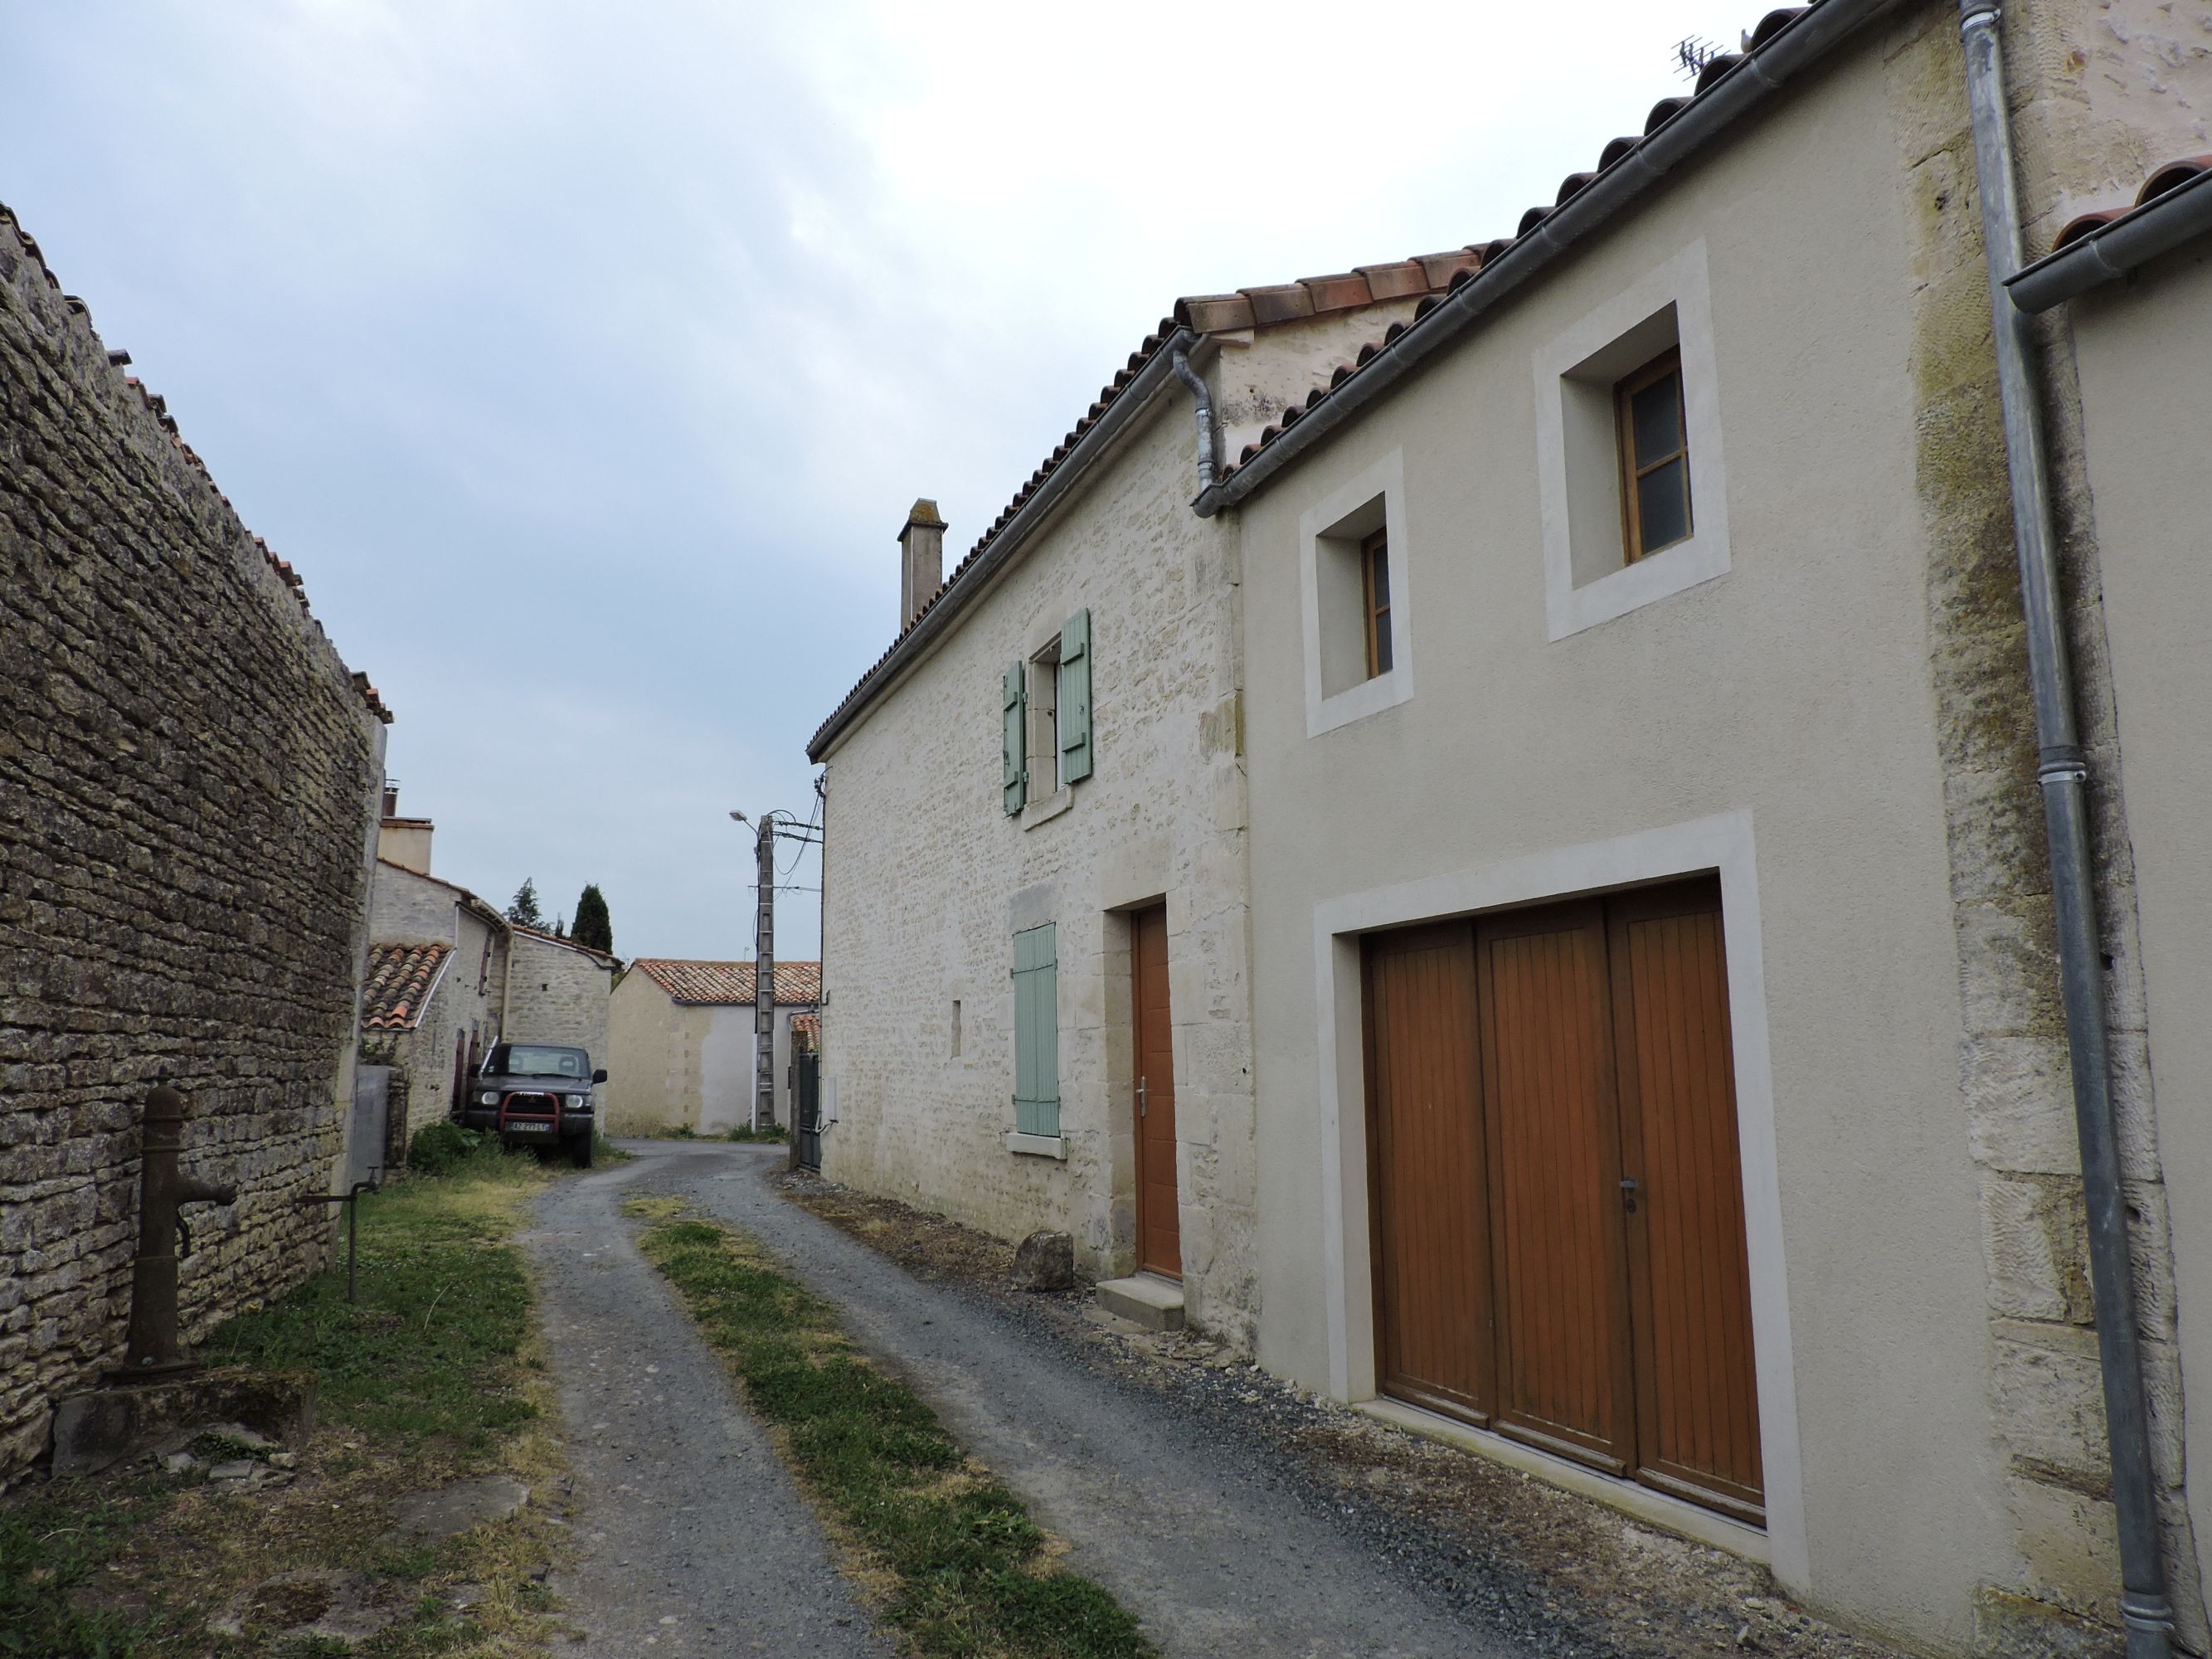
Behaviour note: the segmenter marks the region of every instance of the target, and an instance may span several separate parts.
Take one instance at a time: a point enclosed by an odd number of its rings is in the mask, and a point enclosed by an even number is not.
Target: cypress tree
[[[580,895],[570,937],[578,944],[612,954],[611,920],[606,902],[597,884],[587,884]]]
[[[510,921],[530,927],[543,928],[543,921],[534,885],[534,879],[526,878],[508,906],[506,914]]]

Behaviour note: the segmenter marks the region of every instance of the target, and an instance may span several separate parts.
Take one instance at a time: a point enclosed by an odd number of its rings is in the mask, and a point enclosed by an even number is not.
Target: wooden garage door
[[[1759,1524],[1764,1514],[1718,884],[1710,880],[1374,937],[1366,943],[1365,996],[1379,1379],[1384,1389]]]
[[[1488,1238],[1484,1212],[1485,1158],[1475,1060],[1474,965],[1471,927],[1462,923],[1395,933],[1370,941],[1365,981],[1368,1084],[1373,1132],[1370,1182],[1382,1386],[1399,1397],[1440,1406],[1486,1423],[1490,1411],[1492,1341]]]
[[[1632,1455],[1632,1400],[1628,1386],[1626,1279],[1603,909],[1593,902],[1485,921],[1478,930],[1483,1093],[1492,1155],[1490,1206],[1498,1307],[1499,1427],[1508,1432],[1625,1474]]]

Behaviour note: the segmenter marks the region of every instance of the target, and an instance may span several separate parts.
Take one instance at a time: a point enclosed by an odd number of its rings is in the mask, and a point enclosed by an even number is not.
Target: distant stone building
[[[41,1452],[56,1403],[120,1360],[129,1309],[143,1107],[151,1085],[167,1081],[185,1097],[185,1170],[239,1187],[237,1204],[191,1211],[196,1249],[180,1263],[180,1306],[187,1337],[291,1285],[326,1261],[331,1212],[297,1201],[333,1190],[344,1155],[386,713],[364,678],[350,672],[308,611],[298,576],[244,526],[157,398],[127,375],[8,210],[0,208],[0,1485]]]
[[[680,1127],[717,1134],[750,1121],[757,1085],[755,1028],[757,982],[754,963],[639,958],[618,984],[612,997],[610,1081],[600,1088],[607,1101],[606,1133],[646,1134]],[[818,962],[779,961],[775,965],[775,1024],[773,1056],[775,1121],[789,1124],[789,1061],[795,1042],[808,1047],[817,1032],[821,975]]]
[[[600,1066],[609,1045],[609,1001],[619,958],[513,922],[475,893],[429,874],[434,826],[431,819],[398,817],[396,791],[386,788],[372,906],[372,968],[363,997],[363,1054],[393,1066],[405,1078],[406,1126],[390,1138],[398,1146],[425,1126],[449,1117],[470,1072],[503,1036],[585,1047]]]

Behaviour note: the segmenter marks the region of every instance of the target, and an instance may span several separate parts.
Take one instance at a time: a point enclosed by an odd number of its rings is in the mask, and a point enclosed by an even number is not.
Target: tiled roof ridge
[[[734,1006],[752,1005],[757,993],[757,963],[752,961],[639,957],[630,963],[632,969],[641,971],[673,1000],[683,1006]],[[775,1000],[778,1006],[805,1006],[818,1002],[820,992],[820,962],[815,959],[779,959],[775,964]]]
[[[901,644],[985,553],[1158,353],[1182,329],[1205,334],[1267,327],[1424,294],[1432,296],[1445,291],[1480,264],[1480,250],[1470,247],[1355,269],[1348,273],[1299,279],[1291,283],[1248,288],[1224,295],[1185,296],[1159,321],[1056,447],[1034,471],[969,551],[919,607],[809,740],[811,751],[860,699]]]
[[[289,562],[276,556],[261,536],[246,530],[233,503],[216,483],[206,463],[182,437],[177,422],[168,411],[165,397],[149,391],[136,376],[124,374],[121,380],[142,410],[157,424],[175,450],[198,474],[243,534],[249,535],[268,568],[292,593],[302,616],[326,641],[328,636],[309,607],[302,579]],[[82,298],[66,293],[37,241],[7,204],[0,201],[0,228],[12,234],[52,289],[60,294],[65,307],[83,327],[93,348],[104,353],[111,367],[119,374],[131,361],[128,352],[106,349]],[[364,672],[351,672],[349,677],[356,692],[380,723],[391,724],[393,715]]]
[[[443,941],[372,943],[363,981],[362,1024],[365,1029],[381,1030],[409,1030],[417,1026],[453,946]]]
[[[1473,268],[1455,274],[1449,282],[1448,292],[1477,278],[1552,215],[1602,174],[1626,162],[1653,136],[1747,61],[1748,56],[1825,0],[1810,0],[1807,4],[1770,10],[1744,39],[1745,52],[1718,53],[1704,65],[1689,95],[1662,98],[1649,111],[1640,133],[1615,137],[1603,147],[1595,168],[1565,176],[1552,204],[1532,205],[1523,214],[1513,235],[1469,246],[1479,257]],[[1286,408],[1280,421],[1264,428],[1259,438],[1224,465],[1220,477],[1224,483],[1297,422],[1364,369],[1382,350],[1434,315],[1443,296],[1432,293],[1420,300],[1410,321],[1393,323],[1380,339],[1365,343],[1353,358],[1339,365],[1326,380],[1311,388],[1303,404]]]
[[[2151,170],[2132,202],[2125,206],[2090,211],[2075,216],[2061,228],[2052,243],[2051,252],[2059,252],[2112,223],[2142,210],[2163,196],[2212,170],[2212,153],[2171,160]]]

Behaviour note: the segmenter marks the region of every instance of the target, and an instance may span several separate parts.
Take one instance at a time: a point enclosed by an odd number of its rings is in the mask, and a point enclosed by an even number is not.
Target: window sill
[[[1401,666],[1367,679],[1325,697],[1310,710],[1309,737],[1314,737],[1381,712],[1407,701],[1412,695],[1411,673]]]
[[[1073,803],[1073,787],[1064,785],[1052,795],[1031,802],[1024,807],[1019,816],[1020,827],[1024,830],[1030,830],[1066,811]]]
[[[1041,1157],[1065,1162],[1067,1155],[1064,1136],[1041,1136],[1012,1130],[1006,1134],[1006,1146],[1010,1153],[1024,1156]]]

